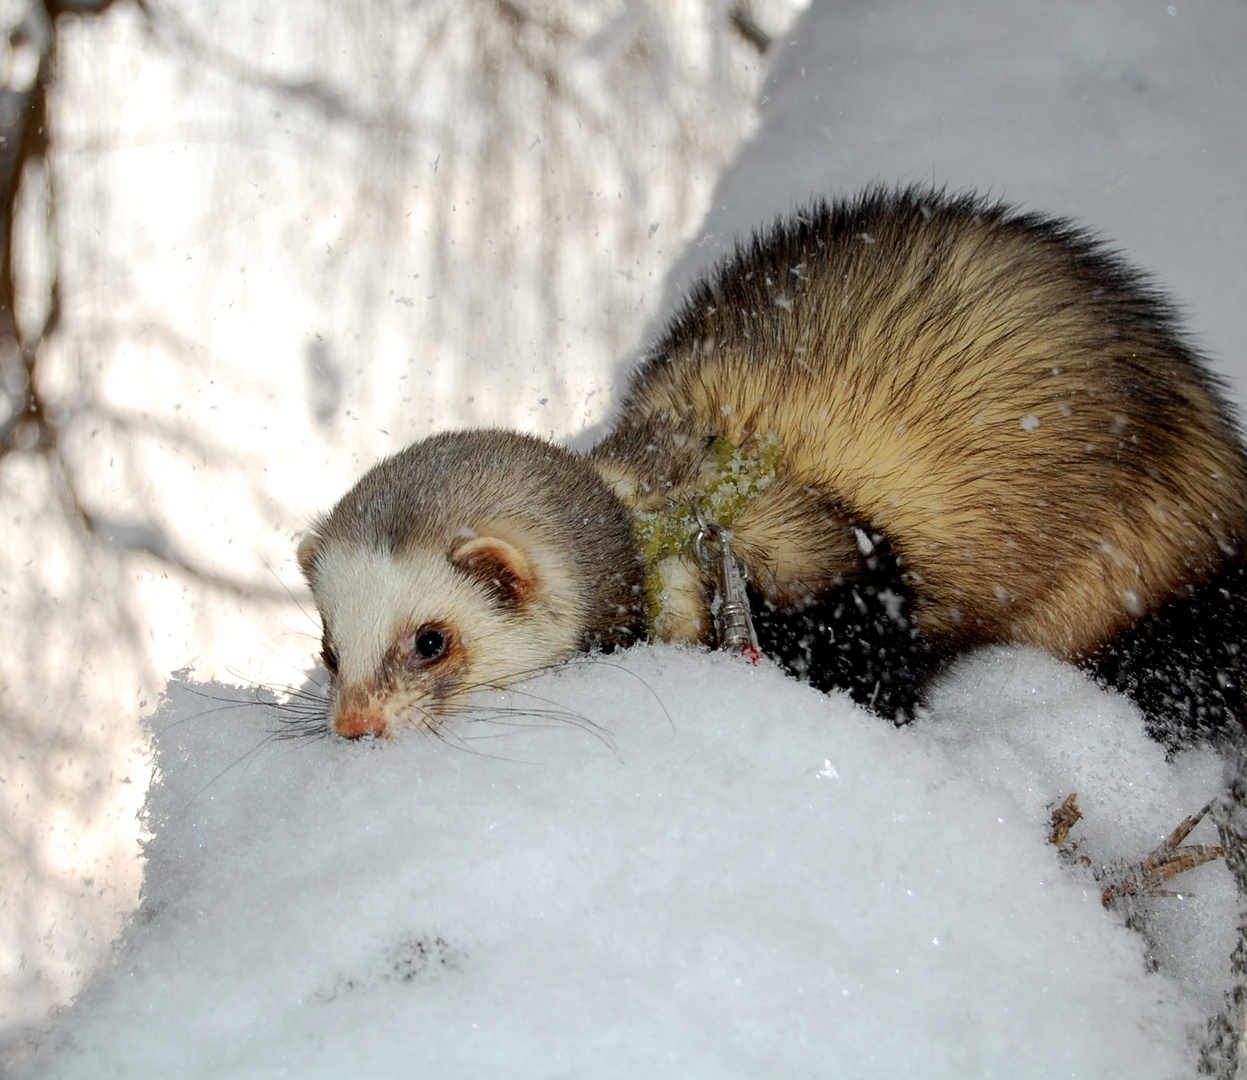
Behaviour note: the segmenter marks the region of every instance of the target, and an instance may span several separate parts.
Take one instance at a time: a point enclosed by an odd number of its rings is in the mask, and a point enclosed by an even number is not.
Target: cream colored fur
[[[341,662],[331,693],[330,714],[337,719],[348,708],[375,718],[377,732],[403,727],[429,728],[462,705],[467,693],[479,685],[502,685],[573,653],[579,641],[579,614],[550,599],[565,594],[558,581],[560,570],[538,551],[528,554],[535,567],[545,565],[536,575],[531,608],[527,611],[501,611],[484,585],[466,578],[445,556],[433,552],[393,554],[329,543],[318,553],[315,576],[317,605]],[[428,625],[447,628],[454,636],[450,675],[442,668],[405,672],[398,678],[383,678],[384,660],[401,635]]]

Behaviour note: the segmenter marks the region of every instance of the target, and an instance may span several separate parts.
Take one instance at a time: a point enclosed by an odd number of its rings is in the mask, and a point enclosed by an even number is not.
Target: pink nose
[[[334,728],[337,734],[346,738],[357,738],[369,735],[374,736],[382,736],[387,734],[387,725],[383,717],[376,713],[364,710],[349,709],[339,712],[334,721]]]

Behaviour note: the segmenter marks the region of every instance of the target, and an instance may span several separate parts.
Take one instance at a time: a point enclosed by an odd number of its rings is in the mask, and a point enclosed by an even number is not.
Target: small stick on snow
[[[1052,830],[1049,841],[1059,848],[1063,847],[1073,826],[1083,817],[1077,805],[1077,793],[1072,793],[1052,812]]]
[[[1163,887],[1169,880],[1196,867],[1224,856],[1224,847],[1212,845],[1190,845],[1182,848],[1181,843],[1212,808],[1209,802],[1197,814],[1185,818],[1156,849],[1135,866],[1121,868],[1120,875],[1109,883],[1102,893],[1102,900],[1106,907],[1125,897],[1156,896],[1174,896],[1180,895]]]

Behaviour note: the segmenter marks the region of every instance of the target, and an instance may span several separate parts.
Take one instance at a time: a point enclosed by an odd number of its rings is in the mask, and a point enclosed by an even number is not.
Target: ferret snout
[[[376,736],[388,735],[388,726],[385,719],[377,713],[364,710],[344,710],[337,713],[333,722],[334,731],[340,736],[353,739],[369,735]]]
[[[331,708],[333,730],[340,736],[354,739],[369,735],[380,736],[389,734],[389,725],[382,703],[358,687],[345,689]]]

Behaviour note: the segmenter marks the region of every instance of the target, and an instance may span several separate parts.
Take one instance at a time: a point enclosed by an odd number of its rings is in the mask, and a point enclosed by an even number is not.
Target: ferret
[[[919,188],[871,189],[852,200],[820,201],[758,233],[698,283],[640,364],[609,433],[585,455],[527,435],[486,429],[433,436],[376,465],[303,539],[297,555],[321,616],[333,730],[350,737],[435,724],[462,709],[474,688],[502,686],[586,650],[608,650],[644,640],[714,644],[723,577],[705,541],[721,538],[742,580],[759,648],[822,690],[839,689],[898,723],[913,717],[930,682],[962,651],[991,642],[1031,645],[1074,663],[1140,702],[1153,734],[1170,746],[1236,734],[1244,715],[1240,646],[1247,638],[1243,543],[1247,533],[1247,459],[1221,386],[1184,336],[1173,308],[1146,278],[1078,226],[975,196]]]

